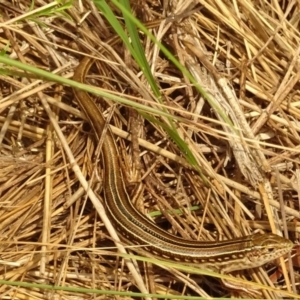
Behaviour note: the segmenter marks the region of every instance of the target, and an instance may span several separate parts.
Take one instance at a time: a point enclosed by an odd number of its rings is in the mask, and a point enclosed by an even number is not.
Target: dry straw
[[[275,233],[288,232],[292,240],[299,239],[299,174],[298,170],[300,118],[298,87],[300,39],[299,28],[300,5],[294,1],[236,1],[206,0],[164,1],[164,5],[154,1],[132,1],[132,11],[187,69],[210,97],[210,102],[199,93],[187,76],[182,74],[146,35],[139,34],[145,54],[162,95],[161,107],[137,65],[122,43],[111,46],[105,42],[115,34],[91,1],[74,1],[73,5],[64,11],[62,4],[35,2],[36,10],[29,10],[32,1],[14,1],[2,0],[0,4],[0,50],[11,58],[71,78],[74,69],[84,54],[97,58],[94,71],[88,78],[89,83],[152,109],[160,109],[175,117],[176,131],[191,152],[202,173],[201,178],[198,168],[188,163],[184,153],[157,122],[168,122],[168,117],[154,114],[156,122],[142,118],[134,109],[98,100],[111,120],[113,131],[118,138],[118,144],[130,194],[139,210],[146,214],[159,211],[156,221],[169,230],[185,238],[209,240],[228,239],[249,234],[255,230],[271,231]],[[101,195],[102,172],[100,155],[96,155],[92,134],[76,104],[71,88],[51,82],[17,74],[20,70],[7,69],[0,75],[1,91],[0,218],[0,279],[36,283],[36,288],[0,285],[0,299],[8,296],[23,299],[58,299],[60,295],[66,299],[87,299],[88,295],[75,290],[48,291],[37,284],[116,291],[136,291],[135,284],[141,290],[163,295],[203,295],[223,296],[228,293],[217,281],[197,276],[189,277],[185,272],[173,271],[169,272],[149,263],[132,266],[138,271],[134,280],[122,258],[116,256],[117,251],[102,222],[79,182],[88,179],[91,192]],[[298,294],[291,266],[289,274],[282,258],[283,281],[265,271],[268,267],[239,273],[261,284],[273,287],[272,278],[278,288]],[[264,290],[260,297],[281,298],[284,294]],[[58,128],[65,138],[61,138],[54,128]]]

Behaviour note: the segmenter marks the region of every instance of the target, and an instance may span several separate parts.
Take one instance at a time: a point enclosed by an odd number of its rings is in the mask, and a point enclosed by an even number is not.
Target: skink
[[[104,180],[104,197],[107,214],[119,233],[128,241],[129,240],[134,244],[143,245],[143,249],[161,257],[170,260],[186,263],[192,263],[204,269],[227,273],[233,271],[260,266],[289,252],[293,248],[293,243],[289,240],[274,234],[255,234],[239,238],[216,242],[208,241],[199,241],[184,239],[171,234],[163,230],[152,222],[134,207],[126,190],[123,176],[121,170],[118,151],[114,137],[109,127],[102,148],[102,155],[105,175]],[[102,113],[98,107],[87,93],[78,89],[74,89],[75,96],[81,108],[85,114],[95,134],[95,141],[99,142],[105,123],[106,123]],[[84,83],[86,75],[95,60],[85,57],[76,69],[73,79],[79,82]]]

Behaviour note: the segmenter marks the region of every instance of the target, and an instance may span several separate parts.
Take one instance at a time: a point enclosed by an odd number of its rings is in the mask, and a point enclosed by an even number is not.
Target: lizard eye
[[[272,248],[268,248],[268,250],[270,253],[274,251],[274,250],[273,246]]]

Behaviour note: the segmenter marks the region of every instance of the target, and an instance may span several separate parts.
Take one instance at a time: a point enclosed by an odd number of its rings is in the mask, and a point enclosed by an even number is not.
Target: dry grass
[[[282,1],[239,1],[225,2],[220,0],[178,1],[177,5],[163,7],[159,2],[132,1],[133,12],[144,23],[159,19],[152,31],[191,73],[213,100],[213,108],[199,94],[186,77],[181,74],[146,36],[141,35],[147,58],[163,94],[163,102],[169,112],[185,119],[177,123],[177,130],[192,152],[211,186],[208,188],[195,170],[187,164],[183,154],[161,128],[142,119],[134,110],[107,102],[108,115],[112,114],[113,132],[119,136],[118,143],[131,194],[136,196],[136,205],[143,213],[162,211],[164,216],[154,219],[171,231],[186,238],[209,240],[226,239],[249,234],[256,229],[275,232],[288,231],[291,240],[299,240],[299,180],[298,161],[300,151],[299,68],[300,35],[299,30],[300,4],[292,1],[283,7]],[[94,191],[101,193],[102,172],[95,172],[99,165],[94,155],[93,138],[76,103],[71,89],[57,84],[14,76],[0,75],[2,99],[0,103],[1,114],[0,195],[0,250],[1,256],[0,279],[44,284],[126,291],[137,291],[133,280],[121,258],[116,259],[116,251],[101,220],[85,194],[63,148],[68,145],[83,175],[92,180]],[[157,107],[154,97],[132,58],[120,43],[113,48],[104,42],[114,34],[103,17],[89,1],[75,1],[74,6],[66,11],[70,18],[58,14],[36,17],[40,23],[27,19],[16,22],[30,6],[31,1],[23,0],[7,1],[0,2],[1,22],[9,22],[0,26],[0,48],[11,57],[46,70],[55,71],[68,79],[83,55],[94,55],[98,60],[94,73],[89,76],[89,83],[120,94],[133,96],[136,100],[151,107]],[[140,264],[141,276],[151,293],[181,295],[205,295],[224,296],[227,292],[219,284],[209,278],[191,277],[177,271],[168,272],[150,264]],[[0,285],[0,298],[7,296],[17,299],[97,299],[104,296],[93,296],[70,291],[50,292],[41,288],[14,287]],[[300,282],[299,275],[286,271],[283,263],[284,277],[268,272],[271,266],[238,273],[263,284],[272,286],[271,280],[280,288],[299,294],[299,284],[293,287],[292,282]],[[53,112],[51,122],[58,124],[68,142],[63,146],[53,129],[44,105],[48,101]],[[281,298],[281,294],[264,291],[261,298]],[[183,215],[168,215],[167,209],[182,208]],[[234,126],[225,125],[221,111],[229,117]],[[46,6],[40,1],[35,1],[36,8]],[[127,131],[131,133],[132,142],[127,141]],[[195,206],[202,207],[192,212],[188,209]],[[293,265],[300,270],[296,258]],[[19,91],[31,84],[32,88]]]

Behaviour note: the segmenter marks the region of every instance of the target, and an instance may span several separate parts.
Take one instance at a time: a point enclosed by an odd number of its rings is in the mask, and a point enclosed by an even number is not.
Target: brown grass
[[[179,148],[161,128],[144,120],[134,110],[107,102],[107,116],[113,112],[112,121],[126,175],[128,190],[140,212],[162,211],[162,215],[154,220],[167,229],[185,238],[208,240],[228,239],[249,234],[256,230],[267,232],[289,232],[290,240],[299,240],[299,178],[298,161],[300,151],[299,68],[300,35],[299,30],[300,4],[292,1],[255,1],[187,0],[165,7],[158,2],[142,0],[132,2],[133,13],[144,23],[157,20],[152,32],[192,74],[213,100],[214,108],[201,96],[186,77],[182,75],[146,36],[140,35],[147,59],[163,95],[163,102],[169,112],[184,119],[176,123],[178,132],[188,145],[211,186],[207,187],[200,176],[187,162]],[[102,222],[81,186],[64,149],[69,147],[84,177],[91,180],[94,191],[101,195],[102,174],[99,161],[95,159],[92,133],[76,103],[71,89],[57,84],[16,76],[0,75],[1,92],[0,173],[0,279],[33,283],[123,291],[137,291],[136,284],[121,258],[116,258],[116,250]],[[50,17],[24,18],[31,4],[29,0],[4,1],[0,2],[0,49],[19,61],[72,78],[73,70],[84,55],[93,55],[98,59],[93,73],[88,78],[90,84],[133,98],[150,107],[157,107],[153,94],[133,59],[120,43],[112,48],[105,42],[115,34],[90,1],[75,1],[74,6],[66,11],[68,17],[56,13]],[[167,272],[156,265],[139,264],[142,279],[150,293],[177,295],[228,295],[219,283],[207,277],[192,276],[176,271]],[[73,291],[49,291],[43,288],[15,287],[0,285],[0,298],[31,299],[107,299],[109,296],[94,296]],[[258,270],[242,271],[239,275],[271,287],[273,281],[278,288],[299,294],[299,275],[293,273],[290,264],[288,272],[282,259],[283,277],[270,269],[275,262]],[[58,124],[67,141],[67,145],[57,138],[51,122]],[[260,297],[276,299],[283,297],[278,293],[264,291]],[[170,214],[166,211],[179,207],[184,212],[180,215]],[[234,126],[225,125],[221,110],[229,117]],[[43,103],[48,103],[53,112],[51,121]],[[40,1],[35,1],[36,8],[46,6]],[[300,269],[294,258],[294,267]],[[129,131],[132,142],[127,141]],[[33,88],[24,90],[31,83]]]

